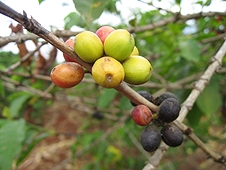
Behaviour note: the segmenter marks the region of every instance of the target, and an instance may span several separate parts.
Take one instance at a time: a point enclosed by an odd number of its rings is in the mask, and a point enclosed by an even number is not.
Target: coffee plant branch
[[[226,16],[226,12],[206,12],[208,13],[200,12],[202,13],[198,13],[186,15],[182,15],[178,13],[177,13],[173,16],[168,18],[157,21],[148,25],[141,26],[139,27],[132,27],[128,29],[127,30],[132,33],[133,32],[141,32],[149,30],[152,30],[158,27],[160,27],[176,21],[182,21],[184,22],[191,19],[198,19],[202,17],[212,17],[217,15],[222,16]]]
[[[155,5],[151,2],[145,2],[141,0],[138,0],[138,1],[150,6],[154,7],[155,9],[160,11],[164,11],[168,13],[175,14],[175,13],[170,10],[165,9],[161,7],[159,7]]]
[[[212,57],[210,65],[208,67],[201,77],[199,79],[195,85],[194,89],[192,90],[190,94],[187,98],[182,105],[182,110],[181,108],[180,114],[177,120],[180,122],[183,122],[189,111],[193,106],[196,100],[200,94],[209,82],[211,78],[216,71],[220,69],[223,57],[225,56],[226,52],[226,41],[225,41],[219,50],[216,54],[216,55]]]
[[[28,18],[26,13],[24,11],[22,15],[6,5],[2,2],[0,2],[0,13],[9,17],[20,23],[22,25],[29,31],[39,36],[57,48],[62,51],[62,52],[67,54],[73,58],[80,64],[85,67],[88,71],[91,71],[92,65],[81,60],[74,51],[74,50],[67,45],[61,40],[57,37],[51,32],[47,31],[46,29],[42,27],[40,23],[38,23],[35,19],[31,17],[31,19]],[[141,103],[147,105],[151,109],[156,112],[157,110],[157,106],[150,102],[145,99],[137,93],[124,82],[123,82],[116,88],[114,88],[124,95],[129,99],[135,103],[139,104]]]
[[[24,84],[22,83],[7,77],[1,74],[0,75],[0,77],[3,82],[3,84],[8,90],[15,91],[20,91],[27,92],[36,96],[39,96],[40,98],[58,101],[60,102],[64,102],[68,104],[73,108],[75,108],[78,110],[80,110],[87,113],[92,113],[96,110],[95,109],[87,107],[87,103],[91,103],[86,101],[86,98],[84,98],[83,97],[82,102],[79,97],[74,96],[69,98],[69,97],[65,95],[55,94],[54,95],[50,93],[49,93],[53,87],[55,85],[52,83],[47,87],[45,91],[40,90]],[[106,113],[104,116],[105,118],[113,120],[117,120],[119,118],[114,116]],[[76,102],[76,107],[75,105]],[[1,71],[0,72],[1,73],[2,73]],[[102,111],[101,109],[100,111]],[[89,99],[90,101],[90,98]]]
[[[201,43],[208,43],[217,41],[222,39],[226,37],[226,33],[223,33],[216,36],[212,37],[211,37],[201,40]]]
[[[214,73],[220,68],[222,61],[222,60],[226,53],[226,41],[225,41],[215,56],[212,57],[210,65],[207,67],[206,71],[202,74],[189,95],[185,101],[183,103],[180,111],[179,116],[174,122],[184,133],[186,135],[201,149],[208,155],[216,161],[226,165],[226,158],[223,156],[210,150],[192,131],[192,130],[182,123],[190,110],[191,110],[194,104],[198,97],[207,85],[209,82]],[[164,155],[164,152],[169,148],[166,144],[162,143],[162,145],[152,156],[149,160],[149,161],[142,170],[149,170],[153,169],[159,165],[160,161]]]
[[[130,128],[126,126],[124,126],[124,130],[130,139],[133,143],[136,148],[145,156],[147,160],[149,159],[150,155],[148,152],[146,152],[140,144],[140,142],[135,136],[132,132],[134,131]]]
[[[0,2],[0,13],[4,15],[9,17],[18,22],[22,25],[29,31],[37,35],[45,40],[54,46],[59,49],[63,52],[69,55],[77,61],[78,61],[78,63],[84,66],[87,70],[91,71],[91,65],[85,62],[78,57],[73,50],[73,49],[68,46],[61,40],[57,37],[51,32],[50,32],[43,27],[42,27],[40,23],[38,23],[35,19],[31,17],[31,19],[28,18],[26,12],[23,12],[23,15],[22,15],[3,3],[4,2]]]
[[[225,165],[226,165],[226,158],[225,156],[212,151],[213,150],[209,150],[211,149],[205,145],[195,134],[192,129],[181,122],[180,123],[177,119],[175,122],[174,120],[174,124],[181,129],[184,134],[190,139],[202,150],[210,157],[214,159],[214,161],[221,163]]]

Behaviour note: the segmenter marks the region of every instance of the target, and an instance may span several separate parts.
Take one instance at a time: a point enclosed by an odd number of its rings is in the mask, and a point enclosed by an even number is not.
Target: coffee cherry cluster
[[[152,74],[152,64],[144,57],[139,55],[139,51],[135,44],[134,36],[124,29],[118,29],[108,26],[102,26],[94,32],[88,31],[84,31],[78,34],[73,38],[68,39],[65,43],[74,50],[80,59],[92,65],[91,74],[96,83],[106,88],[115,88],[123,81],[132,85],[140,85],[146,83],[150,78]],[[174,147],[179,146],[183,140],[183,134],[178,128],[171,123],[173,121],[178,117],[180,109],[180,104],[174,94],[166,92],[155,98],[151,94],[146,91],[138,91],[139,94],[149,101],[158,106],[158,110],[155,114],[146,105],[137,105],[131,101],[131,103],[134,107],[132,111],[132,117],[135,123],[141,126],[146,126],[141,135],[141,143],[144,149],[149,152],[154,152],[159,146],[162,139],[167,145]],[[75,60],[67,54],[63,53],[63,56],[66,62],[59,64],[53,68],[50,74],[51,79],[54,84],[62,88],[70,88],[77,85],[83,80],[85,72],[83,67]]]
[[[131,115],[133,120],[136,124],[141,126],[145,126],[141,134],[140,142],[143,148],[148,152],[154,152],[159,146],[162,139],[168,146],[172,147],[176,147],[182,144],[183,140],[183,134],[179,128],[172,123],[179,115],[180,109],[180,104],[177,98],[173,93],[167,92],[162,93],[161,95],[155,98],[149,92],[145,91],[138,91],[136,92],[149,101],[153,103],[158,106],[157,112],[153,113],[148,107],[142,104],[138,105],[131,101],[130,101],[133,107]]]
[[[91,64],[92,66],[91,74],[96,83],[106,88],[115,88],[123,81],[133,85],[138,85],[146,83],[150,78],[152,74],[152,66],[150,62],[144,57],[139,55],[139,50],[135,45],[135,41],[133,35],[129,33],[126,29],[116,29],[110,26],[102,26],[94,32],[88,31],[84,31],[76,35],[76,36],[65,41],[67,45],[74,49],[75,53],[84,61]],[[60,87],[65,88],[69,88],[74,86],[81,82],[84,76],[84,71],[82,72],[83,67],[76,62],[73,58],[68,55],[63,53],[64,58],[66,62],[58,65],[52,69],[50,76],[53,83]],[[68,74],[70,71],[72,63],[77,63],[76,67],[79,67],[79,72],[72,69],[70,74],[82,74],[79,76],[62,76]],[[62,75],[55,75],[60,73]]]

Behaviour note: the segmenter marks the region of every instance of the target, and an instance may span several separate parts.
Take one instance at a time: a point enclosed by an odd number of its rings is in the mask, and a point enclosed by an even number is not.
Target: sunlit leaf
[[[72,28],[70,27],[77,26],[83,28],[85,24],[85,22],[82,16],[80,15],[75,12],[72,12],[68,14],[64,19],[65,25],[65,29],[68,30]]]
[[[211,4],[212,0],[207,0],[204,5],[207,6],[209,6]]]
[[[46,0],[38,0],[39,4],[39,5]]]
[[[199,1],[197,1],[196,4],[198,4],[203,5],[203,1],[201,0]]]
[[[107,2],[106,0],[87,0],[83,1],[85,0],[80,1],[76,0],[73,0],[75,7],[79,13],[85,17],[87,23],[89,23],[96,19],[100,17],[100,16],[104,10],[105,6]]]
[[[181,2],[181,0],[175,0],[177,4],[180,4]]]
[[[12,118],[10,113],[10,109],[6,106],[4,106],[2,112],[2,116],[8,119],[11,119]]]
[[[122,154],[121,150],[112,145],[109,145],[106,150],[107,155],[108,154],[112,154],[113,158],[112,156],[112,161],[117,161],[121,159],[122,158]]]

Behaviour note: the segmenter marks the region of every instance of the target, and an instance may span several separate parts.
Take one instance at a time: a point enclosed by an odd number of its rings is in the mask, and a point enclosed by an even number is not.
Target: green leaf
[[[44,1],[46,0],[38,0],[39,4],[39,5]]]
[[[192,127],[197,126],[198,126],[201,118],[203,114],[201,110],[200,111],[199,106],[198,108],[196,104],[195,104],[192,109],[187,116],[187,118],[189,122],[192,126]]]
[[[85,26],[85,22],[82,16],[76,13],[76,12],[72,12],[68,14],[64,19],[65,25],[65,29],[69,30],[70,29],[72,28],[70,27],[77,26],[83,28]]]
[[[6,106],[4,106],[2,112],[2,116],[8,119],[12,119],[10,112],[10,109]]]
[[[27,137],[25,138],[29,138],[27,140],[25,149],[21,152],[19,157],[18,158],[16,163],[17,163],[18,166],[29,154],[34,147],[42,140],[51,135],[49,134],[51,133],[46,132],[42,132],[42,133],[32,130],[28,130],[26,133]]]
[[[181,0],[175,0],[176,2],[176,4],[180,4],[181,2]]]
[[[116,14],[120,14],[120,12],[117,8],[116,5],[118,1],[121,1],[119,0],[110,0],[112,1],[107,1],[105,7],[105,9],[104,10],[111,13]]]
[[[132,108],[132,106],[129,99],[124,96],[123,96],[120,98],[119,107],[121,110],[128,110]]]
[[[11,168],[13,159],[16,157],[21,150],[22,148],[22,141],[24,140],[25,132],[24,130],[25,126],[25,121],[22,119],[15,121],[9,121],[8,123],[1,127],[0,132],[1,139],[0,142],[0,169],[3,170],[10,170]]]
[[[85,17],[87,23],[91,23],[94,20],[100,17],[100,16],[104,10],[105,8],[105,6],[107,2],[106,0],[73,0],[75,7],[79,13]]]
[[[202,112],[208,116],[210,116],[216,112],[222,104],[221,95],[219,91],[219,87],[220,88],[216,77],[212,77],[211,81],[210,82],[203,91],[197,99],[197,105]]]
[[[189,61],[194,62],[195,62],[195,63],[199,61],[200,55],[200,49],[199,45],[197,41],[193,39],[184,38],[180,38],[182,39],[179,39],[179,43],[180,53],[183,58]]]
[[[12,101],[9,108],[10,108],[10,113],[12,117],[17,117],[19,114],[20,109],[25,105],[25,103],[32,95],[28,93],[26,93],[22,95],[12,100]]]
[[[196,4],[198,4],[203,5],[203,1],[201,0],[199,1],[197,1]]]
[[[114,89],[104,89],[103,93],[101,94],[98,100],[98,104],[97,102],[98,107],[107,108],[113,100],[115,97],[117,93],[118,92]]]
[[[5,97],[5,88],[3,84],[3,81],[0,80],[0,99]]]
[[[1,128],[1,127],[5,125],[6,124],[12,120],[6,119],[0,119],[0,130]]]
[[[132,18],[134,19],[129,20],[129,24],[134,27],[135,27],[137,23],[137,19],[136,18]]]
[[[207,0],[204,4],[205,6],[209,6],[211,4],[212,0]]]

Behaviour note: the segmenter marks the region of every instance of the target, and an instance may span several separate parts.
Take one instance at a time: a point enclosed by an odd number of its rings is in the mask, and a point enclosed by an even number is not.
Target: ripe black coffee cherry
[[[160,130],[157,128],[158,127],[152,124],[149,124],[149,125],[145,127],[145,128],[142,132],[140,141],[143,148],[145,150],[148,152],[152,152],[156,150],[159,146],[161,141],[161,135]]]
[[[179,100],[177,98],[173,93],[169,92],[165,92],[163,93],[159,96],[154,99],[153,102],[154,104],[159,106],[165,99],[169,98],[173,98]]]
[[[183,140],[183,134],[181,130],[179,128],[172,124],[168,124],[164,126],[163,126],[162,130],[161,128],[162,139],[168,146],[172,147],[176,147],[182,144]]]
[[[149,92],[142,90],[136,92],[141,95],[143,97],[149,101],[153,100],[152,99],[152,96]],[[133,105],[131,106],[136,106],[137,104],[131,101],[129,102]]]
[[[166,99],[159,105],[157,113],[158,115],[158,119],[163,122],[168,123],[173,121],[179,116],[179,112],[181,107],[180,108],[180,104],[178,100],[174,98],[168,98]]]

